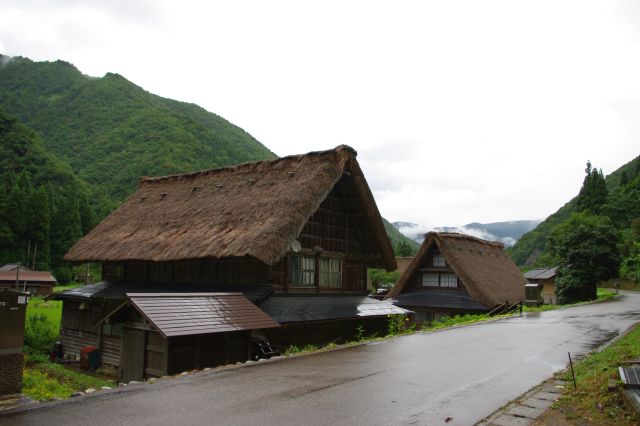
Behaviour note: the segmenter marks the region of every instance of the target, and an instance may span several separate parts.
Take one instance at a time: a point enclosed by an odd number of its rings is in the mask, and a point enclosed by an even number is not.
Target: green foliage
[[[368,269],[369,277],[370,277],[374,294],[380,288],[390,288],[398,281],[400,277],[400,273],[397,271],[388,272],[383,269]]]
[[[581,212],[585,212],[594,215],[600,215],[604,206],[607,202],[608,193],[604,177],[601,170],[593,169],[590,162],[588,162],[585,171],[586,175],[583,182],[583,185],[578,195],[576,203],[576,211]]]
[[[25,328],[25,351],[29,354],[48,354],[52,348],[52,344],[58,339],[61,319],[62,305],[62,301],[45,301],[40,297],[30,297],[27,309]]]
[[[630,252],[628,256],[623,260],[620,271],[621,272],[621,276],[640,284],[640,242],[634,242],[633,247]]]
[[[383,223],[385,230],[394,250],[394,254],[397,256],[413,256],[417,251],[419,247],[418,243],[407,237],[403,234],[392,224],[383,218]],[[402,243],[402,247],[403,253],[409,253],[407,254],[400,255],[397,250],[400,243]],[[411,253],[406,247],[408,246],[411,250]]]
[[[197,106],[159,97],[149,93],[116,74],[108,74],[101,78],[88,78],[67,62],[33,62],[24,58],[15,58],[0,68],[0,180],[4,181],[0,193],[0,263],[19,262],[31,265],[33,249],[37,246],[36,269],[52,269],[59,282],[69,282],[73,277],[71,266],[64,262],[63,257],[74,242],[91,229],[135,189],[139,176],[160,175],[205,169],[276,157],[272,153],[247,133],[218,116]],[[8,114],[18,117],[27,127]]]
[[[573,213],[567,221],[557,227],[550,236],[548,242],[548,248],[549,252],[558,265],[558,273],[556,281],[558,300],[561,304],[572,303],[583,300],[591,300],[596,299],[596,282],[616,276],[620,265],[620,256],[617,245],[619,237],[609,218],[601,216],[593,216],[586,213]]]
[[[637,418],[631,406],[627,406],[619,391],[615,392],[609,391],[608,386],[609,380],[618,377],[618,366],[625,362],[640,358],[640,326],[636,326],[632,331],[601,351],[585,358],[573,366],[577,384],[576,389],[572,385],[566,388],[564,394],[558,403],[559,407],[566,411],[570,410],[575,417],[581,419],[590,418],[590,424],[607,425],[632,425],[637,424]],[[567,370],[564,374],[564,379],[569,383],[573,382],[571,371]]]
[[[596,212],[600,215],[609,217],[616,229],[625,234],[630,228],[633,219],[640,217],[640,157],[637,157],[605,178],[602,177],[602,172],[596,169],[591,169],[589,163],[585,180],[585,184],[578,195],[549,217],[533,230],[523,235],[513,247],[507,250],[514,262],[521,266],[554,266],[552,257],[546,253],[547,245],[547,239],[557,226],[568,220],[572,213],[579,211]],[[627,251],[631,248],[632,239],[623,241]],[[625,175],[629,181],[624,185]],[[603,180],[606,188],[602,186]]]
[[[59,329],[54,326],[45,315],[31,315],[27,317],[25,325],[25,333],[24,337],[25,341],[25,350],[29,353],[40,353],[42,354],[50,352],[53,344],[59,336]]]
[[[387,315],[388,323],[388,335],[393,336],[411,333],[415,331],[415,323],[412,322],[410,317],[403,314],[397,314],[395,315]]]
[[[69,384],[60,382],[54,378],[50,377],[47,373],[37,369],[25,368],[23,375],[23,387],[22,392],[23,394],[36,400],[43,401],[50,400],[56,398],[68,398],[75,392]]]
[[[314,351],[319,349],[319,347],[311,344],[307,344],[307,345],[300,347],[292,345],[291,345],[284,351],[283,356],[287,356],[302,353]]]
[[[399,257],[409,257],[414,256],[417,250],[405,241],[401,240],[395,245],[394,250],[394,254]]]
[[[49,400],[55,398],[69,398],[74,392],[83,391],[90,388],[99,389],[104,386],[115,387],[115,382],[107,378],[86,374],[66,368],[63,365],[50,362],[45,358],[41,356],[29,355],[26,360],[26,365],[23,376],[23,393],[28,396],[38,400]]]
[[[15,119],[0,111],[0,179],[4,184],[0,190],[0,264],[18,262],[31,268],[48,270],[53,269],[54,274],[60,281],[65,282],[65,275],[63,270],[69,267],[62,259],[67,250],[82,234],[81,213],[90,218],[95,216],[87,201],[87,197],[91,192],[85,184],[75,178],[70,168],[48,153],[39,137],[21,124]]]
[[[438,321],[434,321],[429,328],[432,329],[439,329],[454,326],[454,325],[469,324],[490,319],[491,317],[486,314],[466,314],[462,315],[449,316],[441,317]]]
[[[135,187],[139,176],[164,175],[213,168],[275,157],[272,153],[248,133],[220,117],[194,105],[163,98],[149,93],[119,75],[110,73],[101,78],[91,78],[83,75],[72,65],[61,61],[51,62],[33,62],[24,58],[16,58],[0,69],[0,107],[19,117],[27,125],[41,134],[47,148],[69,164],[80,178],[105,190],[111,200],[120,201],[130,194]]]

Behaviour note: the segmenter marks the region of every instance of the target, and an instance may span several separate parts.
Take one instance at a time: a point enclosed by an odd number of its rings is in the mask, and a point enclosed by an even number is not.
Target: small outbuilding
[[[524,285],[526,281],[523,275],[505,252],[501,243],[487,241],[464,234],[430,232],[395,286],[390,290],[385,299],[401,307],[415,311],[416,323],[431,322],[446,316],[473,313],[486,313],[502,305],[507,306],[522,302],[525,298]]]
[[[49,271],[32,271],[22,266],[19,267],[13,264],[9,264],[0,268],[0,289],[7,288],[16,289],[27,292],[32,295],[43,296],[47,296],[53,293],[53,288],[56,283],[56,280]]]
[[[542,285],[542,289],[541,296],[543,300],[543,303],[553,305],[557,304],[556,288],[556,284],[555,282],[557,274],[557,267],[553,267],[551,268],[545,268],[533,269],[525,273],[524,276],[527,281],[531,283]]]

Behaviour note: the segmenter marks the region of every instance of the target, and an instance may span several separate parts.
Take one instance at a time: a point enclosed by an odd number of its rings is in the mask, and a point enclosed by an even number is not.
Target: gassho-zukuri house
[[[525,278],[505,252],[501,243],[485,241],[465,234],[431,232],[425,235],[425,239],[419,250],[394,286],[385,297],[385,300],[415,312],[415,322],[420,323],[431,322],[443,317],[461,314],[489,312],[500,306],[518,303],[525,299]]]
[[[396,262],[377,207],[351,147],[340,146],[335,149],[193,173],[140,179],[137,192],[72,247],[64,259],[74,263],[101,262],[103,281],[54,295],[63,302],[61,338],[66,355],[77,356],[86,345],[98,346],[102,363],[120,367],[121,380],[133,380],[248,359],[252,338],[261,337],[276,346],[336,341],[362,325],[368,332],[386,327],[388,314],[404,314],[408,312],[392,304],[367,297],[367,267],[395,270]]]

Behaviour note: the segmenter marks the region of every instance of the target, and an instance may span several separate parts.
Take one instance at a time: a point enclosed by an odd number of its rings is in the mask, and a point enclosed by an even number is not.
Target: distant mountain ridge
[[[393,224],[398,230],[411,239],[420,243],[423,241],[425,233],[431,230],[438,232],[454,232],[466,234],[490,241],[497,241],[502,243],[507,247],[513,246],[521,236],[535,228],[542,220],[516,220],[514,221],[488,223],[486,224],[475,222],[460,227],[454,226],[436,227],[432,229],[426,229],[414,223],[408,222],[393,222]]]

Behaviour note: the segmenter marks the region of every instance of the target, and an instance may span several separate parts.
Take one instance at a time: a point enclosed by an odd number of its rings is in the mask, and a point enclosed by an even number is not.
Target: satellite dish
[[[293,252],[297,252],[296,253],[300,251],[302,247],[300,242],[298,240],[294,240],[291,244],[291,248]]]

